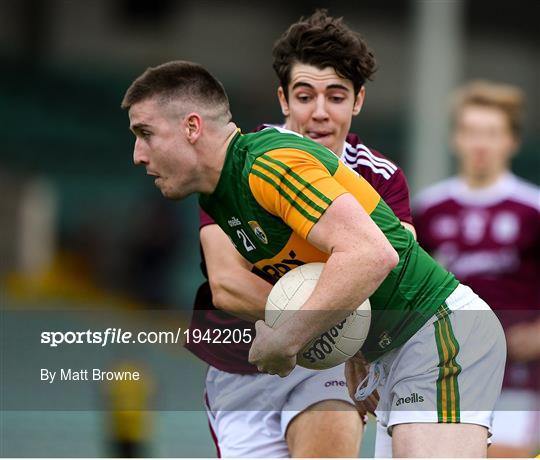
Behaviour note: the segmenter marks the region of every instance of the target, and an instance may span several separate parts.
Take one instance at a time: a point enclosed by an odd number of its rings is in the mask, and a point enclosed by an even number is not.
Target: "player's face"
[[[509,160],[516,150],[518,145],[517,141],[511,130],[508,119],[504,112],[495,108],[472,105],[463,108],[457,115],[453,141],[462,173],[468,176],[480,178],[495,178],[509,167]]]
[[[134,164],[144,166],[148,175],[154,177],[155,184],[165,197],[172,199],[180,199],[194,192],[193,184],[196,179],[197,163],[197,156],[185,138],[182,118],[174,116],[165,108],[154,99],[149,99],[133,105],[129,110],[130,128],[136,137],[133,154]]]
[[[308,64],[297,63],[292,67],[290,83],[288,88],[278,88],[278,95],[283,113],[287,117],[286,128],[295,131],[320,143],[340,156],[343,150],[345,140],[350,128],[352,117],[360,112],[365,92],[363,87],[359,93],[355,94],[352,82],[337,75],[334,69],[330,67],[319,69]],[[284,90],[288,92],[288,101],[285,97]]]

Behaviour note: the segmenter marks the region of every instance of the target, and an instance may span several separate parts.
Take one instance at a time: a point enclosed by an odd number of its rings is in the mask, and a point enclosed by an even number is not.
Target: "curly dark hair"
[[[297,22],[291,25],[288,29],[275,43],[273,49],[273,67],[287,98],[292,66],[296,63],[302,63],[315,66],[320,69],[327,67],[332,67],[340,77],[351,80],[356,95],[366,81],[371,79],[376,70],[376,63],[374,55],[360,35],[353,31],[343,22],[343,18],[336,18],[329,16],[327,9],[318,9],[307,19],[302,18]]]

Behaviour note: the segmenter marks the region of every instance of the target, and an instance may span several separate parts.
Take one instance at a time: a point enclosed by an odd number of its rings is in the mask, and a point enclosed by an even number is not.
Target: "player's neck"
[[[216,133],[214,142],[205,147],[205,160],[202,175],[203,182],[199,188],[202,194],[210,194],[214,192],[218,184],[224,165],[228,148],[232,140],[238,131],[237,127],[232,121],[224,127],[220,129],[219,133]]]
[[[333,151],[335,155],[339,158],[341,158],[343,154],[345,145],[345,140],[343,140]]]
[[[487,188],[495,184],[501,177],[507,173],[507,170],[502,170],[492,174],[486,175],[482,175],[468,174],[463,171],[460,175],[463,180],[468,187],[472,189],[482,189]]]

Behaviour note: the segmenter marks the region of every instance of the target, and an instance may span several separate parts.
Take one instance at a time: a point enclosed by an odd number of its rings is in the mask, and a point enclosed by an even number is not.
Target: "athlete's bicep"
[[[264,209],[282,220],[298,234],[305,239],[313,226],[337,197],[347,192],[320,160],[304,152],[290,149],[280,149],[261,156],[254,162],[249,179],[250,188],[256,200]]]
[[[319,220],[311,229],[307,237],[308,241],[320,250],[329,254],[339,251],[356,251],[362,249],[365,254],[365,248],[370,248],[373,255],[377,254],[379,250],[387,248],[390,243],[384,234],[367,213],[352,194],[347,193],[334,200]]]

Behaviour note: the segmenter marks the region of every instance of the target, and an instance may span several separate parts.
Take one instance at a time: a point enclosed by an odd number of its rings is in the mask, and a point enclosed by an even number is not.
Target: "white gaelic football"
[[[356,353],[362,346],[368,334],[371,317],[371,312],[369,300],[367,300],[345,319],[321,335],[312,340],[298,353],[297,362],[300,366],[312,369],[327,369],[338,365],[344,362]],[[291,313],[299,309],[306,301],[314,290],[324,266],[324,263],[310,263],[298,267],[285,274],[274,286],[267,300],[265,314],[265,322],[271,327],[277,327],[289,318]]]

